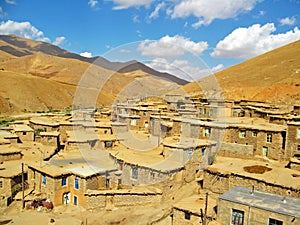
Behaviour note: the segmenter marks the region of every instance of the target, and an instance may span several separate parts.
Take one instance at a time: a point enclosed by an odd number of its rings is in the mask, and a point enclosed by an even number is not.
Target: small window
[[[297,136],[299,140],[300,138],[300,128],[298,128]]]
[[[0,188],[4,187],[3,186],[3,181],[0,181]]]
[[[204,146],[201,150],[202,152],[202,156],[204,156],[206,151],[206,148]]]
[[[147,112],[145,110],[143,113],[144,116],[147,116]]]
[[[67,181],[66,177],[63,177],[62,180],[61,184],[62,186],[66,186],[67,182]]]
[[[21,133],[24,135],[26,135],[26,132]]]
[[[130,124],[131,126],[135,126],[136,124],[136,123],[135,119],[131,119]]]
[[[214,113],[213,109],[210,109],[209,114],[210,118],[211,117],[215,114]]]
[[[272,143],[272,135],[273,134],[269,133],[267,135],[267,143]]]
[[[243,225],[244,217],[244,212],[239,210],[233,209],[232,210],[231,224],[234,225]]]
[[[193,150],[189,150],[188,153],[188,159],[191,159],[193,155]]]
[[[52,137],[50,136],[48,136],[48,142],[51,142],[52,141]]]
[[[298,151],[300,151],[300,145],[298,145],[297,148]]]
[[[241,138],[245,138],[246,136],[246,130],[240,130],[240,136]]]
[[[46,185],[46,175],[43,175],[42,178],[42,184],[45,185]]]
[[[111,148],[113,144],[113,142],[111,141],[105,141],[105,148]]]
[[[137,179],[138,177],[138,167],[132,167],[131,176],[132,179]]]
[[[74,188],[78,190],[79,188],[79,181],[76,177],[74,183]]]
[[[185,212],[185,218],[186,220],[190,220],[191,214],[189,212]]]
[[[205,128],[204,133],[205,138],[206,137],[210,137],[211,130],[209,129],[211,128]]]
[[[77,196],[74,195],[73,198],[73,204],[76,205],[78,204],[78,200]]]
[[[268,225],[283,225],[283,221],[278,220],[271,218],[269,218],[269,222]]]
[[[268,156],[268,148],[264,146],[263,149],[263,156]]]
[[[252,135],[253,137],[257,137],[257,131],[253,131]]]

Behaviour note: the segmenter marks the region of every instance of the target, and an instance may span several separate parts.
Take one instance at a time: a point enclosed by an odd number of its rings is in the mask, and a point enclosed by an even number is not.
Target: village
[[[171,224],[175,225],[190,224],[300,224],[300,106],[279,106],[257,101],[211,99],[178,95],[174,94],[161,97],[147,97],[114,104],[111,108],[95,108],[76,109],[68,113],[55,113],[35,114],[21,119],[17,117],[0,127],[0,209],[4,214],[11,207],[16,207],[21,210],[34,210],[47,211],[60,206],[81,207],[86,210],[108,211],[133,207],[145,207],[166,204],[170,209],[146,224]],[[183,194],[175,196],[179,189]],[[85,220],[80,224],[88,224]]]

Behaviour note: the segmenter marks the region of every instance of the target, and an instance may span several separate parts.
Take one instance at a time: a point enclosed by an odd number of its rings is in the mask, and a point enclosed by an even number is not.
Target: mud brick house
[[[212,191],[213,193],[222,194],[228,191],[235,186],[241,186],[249,188],[253,187],[257,190],[259,190],[281,195],[286,195],[298,198],[300,197],[300,173],[299,171],[283,167],[284,166],[279,167],[276,163],[274,164],[256,160],[221,157],[216,157],[215,162],[204,169],[204,183],[203,188]]]
[[[253,156],[257,155],[267,157],[271,159],[278,160],[288,160],[289,158],[286,153],[286,126],[274,124],[266,123],[260,124],[262,123],[256,124],[251,122],[237,123],[230,123],[230,119],[226,129],[226,130],[223,142],[232,143],[243,145],[253,148]],[[231,152],[229,151],[224,151],[225,154],[228,154]],[[223,155],[228,157],[229,155]],[[234,146],[231,147],[234,149]],[[233,154],[230,156],[234,156]]]
[[[199,195],[194,195],[183,199],[173,205],[173,210],[172,225],[179,225],[202,224],[212,224],[216,225],[220,224],[215,221],[216,217],[217,209],[216,211],[217,206],[217,202],[215,198],[204,194],[197,194]]]
[[[0,145],[0,162],[15,160],[17,160],[21,159],[23,155],[21,150],[12,146],[9,144],[3,144],[5,145]]]
[[[61,148],[60,147],[60,133],[57,131],[53,131],[51,132],[40,132],[39,134],[40,138],[39,141],[44,145],[48,145],[53,146],[57,149]]]
[[[54,120],[50,117],[40,117],[38,118],[33,118],[29,120],[29,126],[33,128],[36,133],[38,133],[42,131],[47,132],[58,131],[59,129],[60,123],[56,120]]]
[[[13,200],[14,196],[22,189],[22,171],[21,162],[18,160],[15,160],[11,161],[7,161],[3,162],[0,166],[0,208],[4,208],[10,205],[10,204]],[[24,180],[27,180],[27,174],[24,174]]]
[[[40,165],[36,164],[28,164],[28,178],[30,182],[30,186],[34,189],[36,193],[40,193],[44,196],[50,199],[56,206],[64,204],[69,204],[80,205],[85,207],[86,202],[84,194],[88,190],[96,190],[106,188],[106,170],[102,168],[99,168],[88,165],[83,165],[71,167],[67,168],[67,167],[52,165],[54,164],[44,164]]]
[[[238,225],[263,224],[273,225],[274,224],[279,225],[288,224],[293,225],[300,224],[300,199],[266,192],[258,191],[254,189],[241,187],[238,186],[233,188],[219,197],[218,208],[218,213],[217,217],[219,222],[222,224],[234,224]]]
[[[0,132],[0,139],[8,141],[10,143],[17,143],[19,139],[18,135],[17,135],[13,133],[11,133],[11,129],[4,129],[6,130],[1,129]]]
[[[14,124],[10,127],[12,127],[13,131],[19,138],[19,139],[21,142],[26,141],[34,141],[34,130],[32,128],[25,124]]]

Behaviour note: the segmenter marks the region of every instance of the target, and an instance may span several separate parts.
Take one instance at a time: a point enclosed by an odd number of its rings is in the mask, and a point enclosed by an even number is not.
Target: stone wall
[[[162,195],[161,191],[157,190],[153,191],[145,189],[141,190],[136,190],[132,189],[128,190],[124,189],[125,190],[115,190],[99,191],[101,190],[95,191],[90,191],[90,190],[85,193],[86,203],[86,209],[101,208],[121,207],[132,206],[140,206],[138,205],[144,206],[150,204],[160,204],[162,199]]]
[[[253,154],[254,154],[252,145],[247,145],[232,143],[223,142],[218,153],[219,156],[230,157],[238,158],[249,159],[253,158]]]
[[[217,172],[214,172],[206,170],[204,172],[204,189],[208,189],[217,194],[222,194],[228,191],[235,186],[240,186],[250,188],[254,187],[254,189],[271,193],[283,195],[287,195],[293,197],[300,198],[300,189],[294,189],[290,187],[286,187],[278,185],[272,183],[268,183],[264,181],[255,179],[250,177],[245,177],[241,175],[229,173],[227,174],[221,174]]]
[[[172,225],[189,225],[198,224],[202,224],[202,221],[200,215],[195,214],[185,211],[175,208],[173,208],[173,218]]]
[[[22,153],[20,152],[12,152],[10,153],[1,153],[0,156],[0,162],[13,160],[17,160],[22,158]]]

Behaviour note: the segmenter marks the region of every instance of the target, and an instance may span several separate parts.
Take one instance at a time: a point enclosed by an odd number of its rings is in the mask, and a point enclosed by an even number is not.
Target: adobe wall
[[[300,138],[298,138],[298,129],[300,129],[300,125],[288,124],[287,137],[287,141],[286,152],[287,150],[286,157],[288,158],[292,157],[296,154],[300,154],[300,151],[298,151],[298,145],[300,145]]]
[[[86,209],[115,207],[138,206],[144,206],[150,204],[158,204],[162,201],[162,195],[163,194],[150,191],[136,192],[134,190],[130,190],[130,193],[128,190],[124,189],[125,190],[109,191],[96,191],[88,192],[85,194],[86,202]]]
[[[25,141],[34,141],[34,132],[32,131],[26,131],[24,135],[23,133],[25,132],[15,132],[15,133],[19,138],[22,142]]]
[[[217,172],[213,172],[206,170],[204,172],[204,189],[208,189],[215,193],[222,194],[228,191],[235,186],[240,186],[250,188],[254,186],[254,190],[255,189],[276,194],[283,195],[300,198],[300,189],[294,189],[290,187],[286,187],[278,185],[272,183],[268,183],[264,181],[255,179],[250,177],[244,177],[241,175],[229,173],[227,174],[221,174]]]
[[[231,221],[232,209],[236,209],[244,212],[244,225],[249,225],[253,224],[258,225],[264,225],[268,223],[268,218],[272,218],[278,220],[283,221],[283,224],[299,224],[300,223],[300,219],[296,218],[293,223],[291,223],[294,217],[280,214],[253,207],[250,207],[245,205],[232,202],[220,199],[219,198],[218,208],[217,221],[222,224],[231,224]]]
[[[14,152],[12,153],[4,153],[0,154],[0,162],[13,160],[17,160],[22,158],[22,153],[20,152]]]
[[[252,145],[246,145],[234,143],[231,143],[223,142],[221,146],[220,145],[220,149],[217,154],[220,156],[238,158],[249,159],[253,158],[254,153]]]
[[[176,208],[173,208],[173,218],[172,225],[187,225],[198,224],[202,224],[202,222],[200,216],[198,215],[187,212],[184,211]],[[185,214],[188,214],[189,216],[189,218],[185,218]]]

